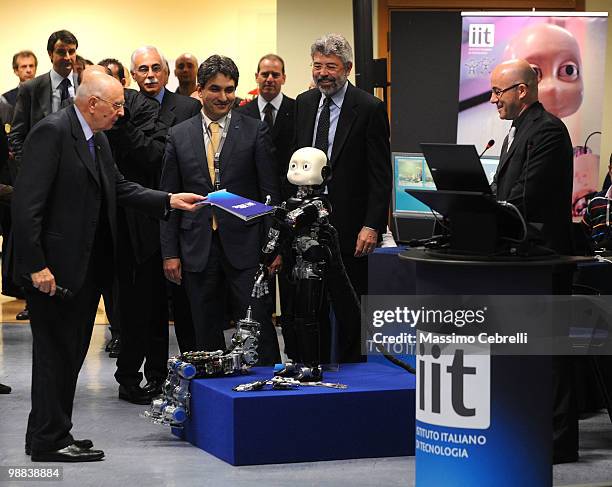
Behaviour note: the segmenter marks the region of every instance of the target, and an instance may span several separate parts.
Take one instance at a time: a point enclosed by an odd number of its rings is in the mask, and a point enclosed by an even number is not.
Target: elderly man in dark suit
[[[258,85],[259,95],[252,101],[236,110],[268,123],[281,183],[281,196],[284,201],[295,193],[295,187],[287,182],[287,174],[288,166],[293,150],[295,100],[281,92],[286,79],[284,59],[275,54],[267,54],[259,60],[257,71],[255,75],[255,80]]]
[[[168,343],[168,318],[166,292],[166,283],[163,273],[159,234],[159,223],[154,219],[128,208],[120,208],[118,215],[119,241],[119,300],[121,331],[121,346],[115,376],[120,385],[119,397],[132,403],[147,404],[153,395],[159,394],[167,373]],[[167,62],[158,49],[152,46],[145,46],[134,51],[131,58],[131,75],[140,87],[140,95],[157,107],[149,123],[140,124],[127,121],[114,128],[110,138],[119,168],[126,177],[147,187],[155,188],[159,187],[164,146],[167,133],[170,127],[199,113],[201,105],[194,99],[173,93],[165,88],[168,77]],[[193,350],[195,346],[188,303],[181,288],[175,288],[175,331],[182,351]],[[141,388],[142,375],[139,371],[144,361],[146,384]],[[130,118],[139,116],[138,110],[130,114]]]
[[[233,318],[238,319],[244,316],[249,305],[253,307],[253,316],[263,325],[259,348],[260,364],[271,364],[279,359],[278,341],[271,320],[271,309],[267,300],[254,300],[250,298],[265,233],[264,222],[260,220],[246,222],[225,212],[215,210],[208,206],[190,218],[177,213],[161,225],[162,251],[166,276],[175,282],[184,282],[193,314],[198,349],[209,350],[225,349],[223,330],[224,308],[220,306],[225,288],[219,284],[226,281],[230,289]],[[164,166],[160,187],[165,191],[193,190],[205,194],[221,188],[250,199],[262,201],[269,195],[274,203],[279,201],[278,172],[271,152],[267,124],[232,110],[239,73],[234,61],[226,57],[213,55],[201,64],[198,71],[198,92],[203,105],[201,113],[170,129],[164,159]]]
[[[315,88],[299,95],[296,100],[296,148],[314,146],[324,151],[328,156],[332,170],[332,178],[327,187],[332,208],[331,221],[338,231],[342,256],[350,280],[358,296],[367,294],[367,255],[373,251],[386,229],[392,182],[390,158],[389,125],[384,103],[372,95],[354,86],[347,80],[352,68],[352,49],[347,40],[339,34],[328,34],[316,40],[311,46],[312,72]],[[345,362],[360,361],[360,327],[358,323],[340,323],[339,338],[339,360]],[[350,306],[350,303],[336,302],[334,306]]]
[[[107,74],[92,72],[86,75],[76,95],[75,104],[49,116],[34,127],[26,140],[22,166],[13,200],[14,235],[16,258],[15,276],[26,286],[29,281],[33,285],[25,291],[30,310],[33,339],[32,403],[26,436],[26,453],[31,453],[33,461],[95,461],[105,456],[101,450],[93,450],[91,440],[75,440],[70,433],[73,404],[77,378],[88,348],[101,290],[111,284],[116,257],[114,242],[117,238],[116,205],[128,205],[159,218],[167,217],[170,207],[193,210],[195,202],[204,198],[193,194],[171,194],[148,189],[124,179],[114,164],[108,142],[102,131],[108,129],[123,113],[124,96],[121,84]],[[62,300],[57,295],[60,285],[65,292]]]

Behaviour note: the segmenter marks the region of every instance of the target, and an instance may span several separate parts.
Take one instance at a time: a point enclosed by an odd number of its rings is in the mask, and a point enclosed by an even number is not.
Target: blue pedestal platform
[[[320,387],[305,387],[290,391],[268,391],[234,392],[231,387],[242,383],[271,378],[271,367],[255,367],[248,375],[194,380],[191,384],[191,414],[183,429],[173,429],[173,433],[232,465],[248,465],[362,458],[414,455],[415,411],[415,377],[399,368],[373,363],[341,364],[339,372],[325,372],[324,381],[346,383],[348,388],[343,390]]]

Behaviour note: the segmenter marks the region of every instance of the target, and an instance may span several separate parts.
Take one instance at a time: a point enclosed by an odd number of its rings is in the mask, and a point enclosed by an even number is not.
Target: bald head
[[[74,103],[85,119],[93,132],[96,132],[110,129],[118,118],[123,115],[124,94],[123,87],[120,82],[106,73],[105,68],[98,66],[92,66],[84,71],[82,81],[77,90]]]
[[[500,118],[510,120],[517,118],[524,109],[538,100],[538,92],[537,75],[528,62],[522,59],[515,59],[498,64],[491,73],[491,84],[492,92],[490,101],[497,106]]]
[[[179,93],[189,96],[196,88],[196,81],[198,66],[197,58],[193,55],[189,53],[184,53],[176,57],[174,73],[179,82]]]

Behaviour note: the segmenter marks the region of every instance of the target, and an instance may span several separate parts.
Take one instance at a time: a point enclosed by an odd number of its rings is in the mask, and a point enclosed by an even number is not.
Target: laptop
[[[420,145],[435,184],[437,190],[460,191],[492,194],[490,186],[474,145],[467,145],[432,143],[421,143]]]

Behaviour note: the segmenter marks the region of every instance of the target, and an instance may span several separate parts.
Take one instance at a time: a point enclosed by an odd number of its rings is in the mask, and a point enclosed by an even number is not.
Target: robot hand
[[[257,298],[261,298],[265,295],[269,294],[268,281],[268,274],[266,266],[264,264],[260,264],[259,269],[255,277],[255,281],[252,292],[251,297]]]

